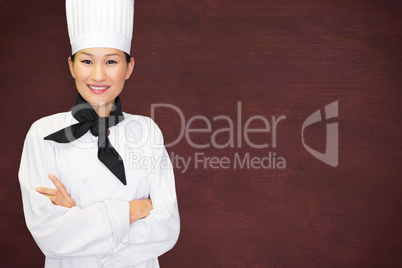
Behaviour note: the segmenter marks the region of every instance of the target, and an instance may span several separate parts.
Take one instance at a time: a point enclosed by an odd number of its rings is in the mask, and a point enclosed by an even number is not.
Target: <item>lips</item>
[[[91,91],[92,92],[96,94],[100,94],[106,91],[109,87],[110,86],[102,85],[88,85],[88,86]]]

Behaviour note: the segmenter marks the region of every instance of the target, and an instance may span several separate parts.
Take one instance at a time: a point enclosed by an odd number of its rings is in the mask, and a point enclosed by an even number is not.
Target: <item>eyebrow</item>
[[[120,55],[116,53],[109,53],[111,54],[106,54],[105,57],[113,56],[117,56],[120,57]],[[81,54],[82,54],[93,57],[94,55],[90,53],[85,52],[81,52]]]
[[[120,57],[120,55],[116,53],[110,53],[112,54],[107,54],[105,55],[106,57],[111,56],[116,56]]]
[[[88,56],[92,56],[94,55],[86,52],[82,52],[80,53]]]

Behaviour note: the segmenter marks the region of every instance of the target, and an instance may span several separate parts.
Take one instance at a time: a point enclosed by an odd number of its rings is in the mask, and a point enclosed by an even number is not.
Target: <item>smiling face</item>
[[[81,96],[92,106],[99,116],[104,117],[109,116],[110,110],[114,103],[116,97],[120,94],[123,89],[125,81],[130,77],[134,67],[134,61],[132,57],[130,63],[127,63],[124,52],[120,50],[111,48],[88,48],[80,51],[75,54],[74,62],[72,62],[70,57],[68,60],[71,74],[75,80],[77,89]]]

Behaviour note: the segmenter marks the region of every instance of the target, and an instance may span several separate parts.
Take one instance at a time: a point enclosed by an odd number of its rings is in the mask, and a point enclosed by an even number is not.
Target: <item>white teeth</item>
[[[88,85],[89,87],[90,88],[94,90],[104,90],[108,88],[107,86],[103,87],[99,87]]]

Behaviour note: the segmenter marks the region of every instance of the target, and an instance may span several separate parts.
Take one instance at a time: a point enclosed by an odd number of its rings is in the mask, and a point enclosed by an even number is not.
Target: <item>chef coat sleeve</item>
[[[47,257],[56,258],[77,257],[93,255],[105,256],[114,252],[117,246],[128,243],[127,234],[129,227],[129,203],[124,201],[110,201],[100,202],[84,208],[75,207],[69,208],[53,205],[49,198],[37,192],[36,187],[56,188],[48,177],[48,172],[58,176],[57,169],[55,163],[55,151],[53,147],[55,143],[42,140],[49,130],[43,120],[41,124],[34,123],[29,131],[25,140],[19,171],[19,179],[22,193],[23,205],[26,223],[28,228],[39,247]],[[117,214],[119,219],[115,220]]]
[[[158,167],[154,171],[149,171],[150,181],[149,191],[153,207],[148,217],[138,220],[130,225],[128,237],[129,241],[129,245],[115,255],[115,260],[123,267],[136,264],[158,257],[172,248],[177,241],[180,230],[180,222],[176,195],[173,168],[168,154],[163,144],[163,137],[161,131],[154,122],[150,119],[150,123],[151,141],[156,141],[149,147],[149,152],[155,161],[160,161]]]

